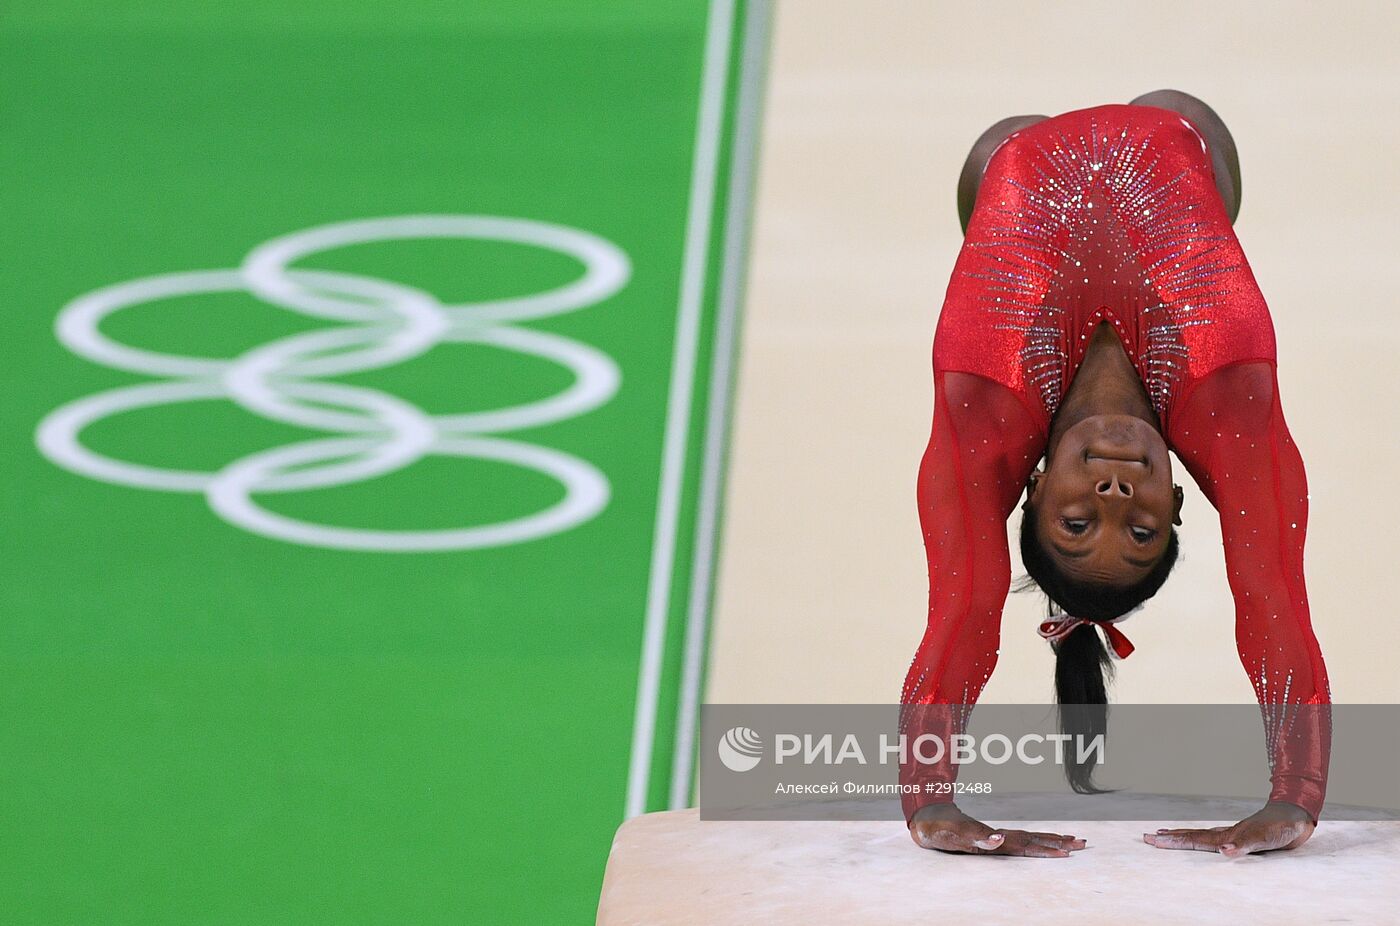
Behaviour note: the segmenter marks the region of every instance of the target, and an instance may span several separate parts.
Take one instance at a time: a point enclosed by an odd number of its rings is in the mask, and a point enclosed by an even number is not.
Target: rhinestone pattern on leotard
[[[968,244],[988,258],[961,271],[982,284],[976,297],[997,330],[1011,330],[1023,336],[1019,354],[1025,380],[1052,416],[1064,394],[1070,369],[1083,349],[1083,321],[1103,306],[1111,307],[1118,332],[1136,365],[1156,409],[1163,411],[1189,358],[1190,347],[1181,336],[1182,329],[1212,324],[1210,312],[1227,294],[1227,273],[1238,268],[1221,253],[1230,236],[1212,232],[1199,216],[1201,204],[1180,190],[1191,171],[1154,144],[1155,130],[1124,127],[1109,130],[1090,119],[1087,132],[1011,141],[1024,166],[991,176],[979,202],[993,217],[984,237]]]

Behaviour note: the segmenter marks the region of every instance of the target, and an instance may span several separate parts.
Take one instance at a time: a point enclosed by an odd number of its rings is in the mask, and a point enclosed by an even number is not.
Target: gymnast
[[[996,665],[1002,609],[1011,583],[1006,523],[1024,492],[1018,542],[1028,577],[1048,597],[1048,618],[1038,629],[1055,653],[1055,684],[1064,732],[1086,732],[1104,713],[1066,711],[1068,705],[1106,705],[1105,674],[1133,649],[1118,623],[1161,588],[1177,559],[1183,495],[1172,476],[1172,451],[1219,514],[1234,606],[1236,646],[1262,709],[1272,785],[1264,808],[1235,825],[1210,829],[1164,829],[1143,836],[1151,846],[1239,855],[1301,846],[1313,832],[1323,802],[1330,741],[1329,689],[1324,661],[1311,627],[1302,567],[1308,498],[1303,463],[1286,426],[1278,394],[1272,319],[1232,228],[1240,203],[1240,175],[1234,140],[1217,114],[1197,98],[1171,90],[1057,116],[1016,116],[993,125],[973,146],[957,195],[965,235],[933,341],[934,411],[931,437],[919,468],[917,498],[930,579],[928,624],[907,676],[900,703],[909,706],[955,705],[960,729]],[[1063,857],[1086,844],[1072,835],[991,828],[960,811],[946,792],[928,786],[955,778],[953,767],[907,763],[900,779],[922,789],[903,798],[911,836],[923,848],[980,854]],[[1066,774],[1074,791],[1095,793],[1092,763],[1067,764]]]

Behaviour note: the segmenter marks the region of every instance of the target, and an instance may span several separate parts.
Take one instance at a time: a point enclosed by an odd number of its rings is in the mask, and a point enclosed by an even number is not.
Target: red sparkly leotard
[[[940,316],[933,351],[935,409],[931,437],[919,470],[917,499],[929,570],[928,624],[903,687],[905,705],[966,705],[948,713],[961,726],[994,669],[1011,573],[1005,526],[1046,446],[1050,422],[1099,323],[1111,322],[1146,387],[1169,445],[1219,512],[1240,657],[1260,702],[1272,775],[1271,799],[1292,802],[1316,817],[1323,802],[1330,737],[1327,711],[1302,706],[1330,704],[1326,669],[1311,624],[1302,569],[1308,495],[1303,464],[1286,426],[1278,396],[1273,323],[1219,196],[1204,139],[1183,116],[1153,107],[1110,105],[1068,113],[1012,134],[991,156]],[[935,785],[954,779],[955,766],[910,764],[902,768],[902,781],[921,790],[904,796],[905,814],[952,797]]]

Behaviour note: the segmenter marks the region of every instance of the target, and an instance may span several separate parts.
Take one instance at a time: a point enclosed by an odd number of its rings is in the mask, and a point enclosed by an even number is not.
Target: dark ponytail
[[[1065,775],[1072,789],[1083,794],[1104,792],[1093,784],[1094,752],[1090,750],[1087,761],[1079,762],[1079,743],[1089,744],[1096,736],[1106,735],[1108,711],[1107,683],[1114,677],[1114,661],[1096,626],[1080,625],[1061,641],[1051,645],[1056,655],[1055,681],[1060,733],[1071,736],[1066,753]],[[1033,509],[1026,507],[1020,530],[1020,549],[1029,582],[1021,585],[1018,590],[1038,587],[1047,597],[1047,613],[1052,619],[1064,614],[1090,621],[1107,621],[1127,613],[1158,592],[1177,561],[1180,546],[1175,528],[1171,529],[1164,555],[1142,581],[1128,587],[1097,586],[1071,578],[1061,571],[1046,553],[1037,535]]]
[[[1082,623],[1052,648],[1056,654],[1055,681],[1060,732],[1071,737],[1066,750],[1065,775],[1072,789],[1081,794],[1101,793],[1105,790],[1094,785],[1092,780],[1096,753],[1088,750],[1086,759],[1081,760],[1079,744],[1092,742],[1095,737],[1106,736],[1108,711],[1107,682],[1113,678],[1114,664],[1097,628]]]

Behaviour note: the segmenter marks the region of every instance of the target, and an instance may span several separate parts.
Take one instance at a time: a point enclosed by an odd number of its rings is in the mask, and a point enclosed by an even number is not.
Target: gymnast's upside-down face
[[[1094,415],[1065,430],[1049,451],[1044,473],[1033,475],[1027,501],[1043,549],[1063,572],[1083,581],[1123,588],[1144,579],[1165,553],[1172,524],[1180,524],[1181,490],[1173,485],[1169,450],[1162,436],[1146,420],[1126,415]]]

